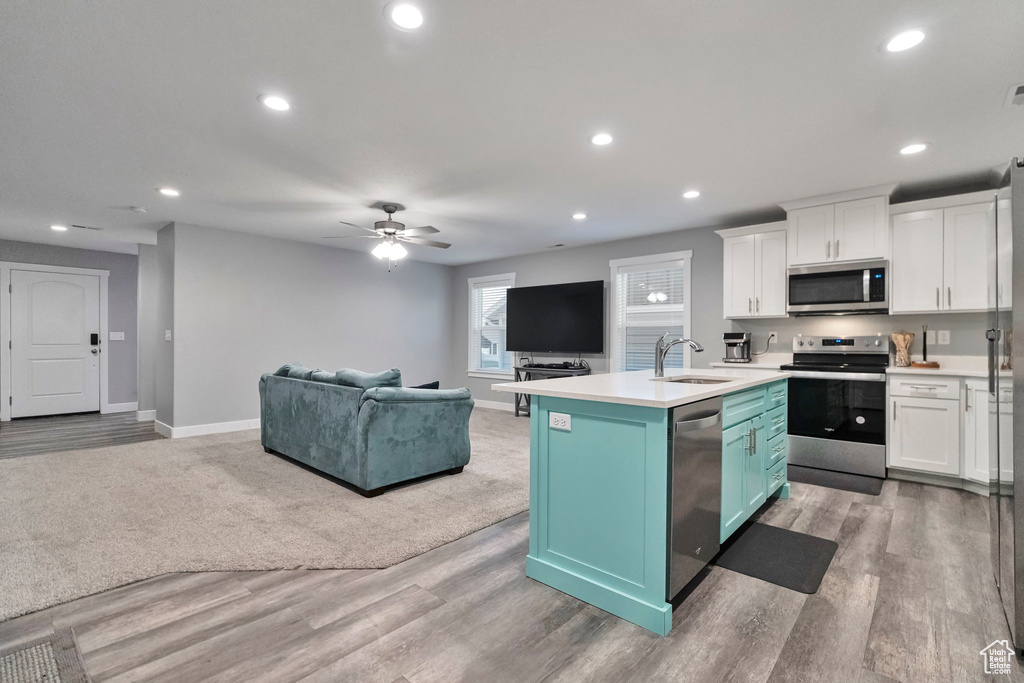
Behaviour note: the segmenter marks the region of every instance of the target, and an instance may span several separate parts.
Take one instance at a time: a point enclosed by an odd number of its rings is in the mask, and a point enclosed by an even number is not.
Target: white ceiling
[[[1005,108],[1007,88],[1024,80],[1024,4],[1019,0],[684,2],[662,0],[421,0],[427,22],[418,33],[397,32],[384,20],[382,0],[131,0],[4,0],[0,13],[0,237],[129,251],[170,220],[320,243],[323,235],[357,233],[337,220],[368,224],[384,215],[366,207],[383,199],[409,207],[399,218],[411,225],[434,224],[454,247],[446,251],[411,246],[411,258],[442,263],[462,263],[513,254],[729,221],[772,209],[779,201],[891,182],[913,185],[984,174],[1024,152],[1024,107]],[[907,53],[889,54],[878,49],[885,38],[912,26],[925,29],[927,40]],[[286,115],[270,112],[255,102],[263,91],[285,94],[294,106]],[[53,222],[104,225],[104,233],[52,233]],[[924,154],[902,158],[896,150],[917,139],[933,144]],[[615,134],[611,147],[593,147],[587,137],[600,129]],[[369,250],[368,240],[334,240],[328,245]],[[182,190],[179,199],[162,198],[154,189],[167,184]],[[704,192],[695,202],[679,198],[691,186]],[[146,215],[123,210],[129,204],[146,206]],[[585,222],[570,219],[577,210],[590,215]]]

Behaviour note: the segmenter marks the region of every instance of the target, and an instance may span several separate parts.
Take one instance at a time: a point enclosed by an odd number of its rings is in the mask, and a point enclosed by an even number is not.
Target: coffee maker
[[[725,356],[722,362],[731,363],[751,363],[750,348],[750,333],[744,332],[726,332],[723,339],[725,346]]]

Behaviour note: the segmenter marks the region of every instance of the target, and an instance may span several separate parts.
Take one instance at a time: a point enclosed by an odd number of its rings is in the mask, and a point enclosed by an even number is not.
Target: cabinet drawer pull
[[[784,447],[783,446],[779,446],[775,448],[774,447],[773,452],[777,454],[782,452],[784,449]]]
[[[773,399],[781,399],[785,396],[785,392],[781,391],[778,392],[774,394],[773,395]]]
[[[934,385],[907,385],[908,388],[916,390],[931,391],[936,391],[941,388],[943,388],[942,386]]]
[[[774,475],[773,476],[773,481],[777,481],[781,480],[783,476],[781,472]]]
[[[773,421],[773,426],[779,426],[783,424],[785,420],[784,418],[779,418]]]

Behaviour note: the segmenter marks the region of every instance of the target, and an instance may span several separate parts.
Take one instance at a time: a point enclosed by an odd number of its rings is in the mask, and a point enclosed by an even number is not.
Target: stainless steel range
[[[889,342],[887,337],[812,337],[798,336],[793,343],[794,361],[781,367],[792,375],[789,384],[789,464],[884,478],[886,474],[885,455],[886,420],[885,372],[889,362]]]

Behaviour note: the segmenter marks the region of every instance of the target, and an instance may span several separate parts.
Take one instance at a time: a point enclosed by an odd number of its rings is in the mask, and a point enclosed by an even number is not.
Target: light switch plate
[[[933,346],[938,344],[937,337],[937,330],[927,330],[926,335],[926,340],[928,344]]]
[[[171,341],[171,330],[165,330],[165,334],[164,337],[165,341]]]
[[[109,341],[124,341],[125,337],[125,332],[109,332]]]
[[[550,412],[549,415],[549,428],[565,431],[571,431],[571,415],[562,413]]]
[[[937,330],[937,337],[938,338],[937,345],[950,345],[950,330]]]

